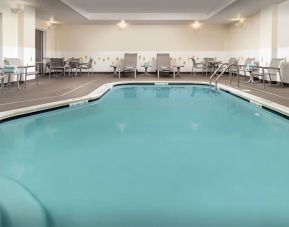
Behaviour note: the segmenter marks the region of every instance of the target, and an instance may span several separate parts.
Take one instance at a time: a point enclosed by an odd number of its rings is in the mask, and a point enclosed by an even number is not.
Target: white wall
[[[283,74],[286,79],[289,78],[289,28],[288,24],[289,18],[289,1],[284,2],[278,5],[277,30],[277,54],[279,58],[286,58],[286,63],[283,67]],[[289,84],[289,79],[285,81]]]
[[[0,12],[2,16],[2,37],[1,35],[2,42],[1,46],[2,52],[2,58],[20,58],[25,66],[26,65],[34,62],[35,60],[35,9],[26,5],[22,13],[18,14],[12,12],[10,6],[1,1],[0,4]],[[3,64],[3,60],[1,60],[1,64]],[[16,79],[14,77],[12,80]]]
[[[0,67],[3,67],[3,50],[2,46],[3,48],[2,39],[3,34],[2,29],[2,13],[0,13]]]
[[[226,56],[225,52],[226,38],[227,34],[225,25],[206,25],[199,31],[193,31],[189,25],[131,25],[124,31],[119,31],[116,25],[100,26],[102,25],[62,25],[57,27],[56,32],[56,51],[58,56],[67,58],[80,56],[84,58],[91,57],[95,58],[94,71],[111,71],[110,64],[121,64],[125,52],[135,52],[139,54],[138,69],[143,70],[141,65],[147,62],[154,66],[150,69],[154,72],[155,68],[156,54],[159,52],[166,52],[171,54],[172,60],[172,64],[185,64],[184,71],[191,71],[192,65],[190,58],[194,56],[199,59],[207,56],[222,59]]]

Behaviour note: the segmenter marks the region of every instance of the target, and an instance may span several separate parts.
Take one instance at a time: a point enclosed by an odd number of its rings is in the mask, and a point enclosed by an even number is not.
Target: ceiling
[[[272,4],[283,2],[285,0],[22,0],[21,2],[32,5],[36,8],[36,14],[38,18],[48,20],[53,17],[55,21],[71,24],[110,24],[123,19],[128,21],[133,24],[162,24],[167,23],[174,24],[185,23],[196,20],[205,21],[209,23],[218,23],[225,24],[230,23],[232,18],[241,17],[247,17]],[[4,0],[12,4],[20,0]]]

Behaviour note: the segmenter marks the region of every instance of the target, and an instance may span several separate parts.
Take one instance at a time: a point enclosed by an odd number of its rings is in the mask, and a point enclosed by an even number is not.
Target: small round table
[[[148,68],[151,68],[153,66],[149,65],[142,65],[141,68],[142,66],[145,70],[145,73],[141,75],[149,76],[147,75],[151,75],[148,73]]]
[[[173,66],[174,68],[174,79],[176,75],[179,77],[181,76],[180,70],[182,70],[180,69],[184,67],[184,65],[177,65]],[[177,74],[176,72],[177,69]]]
[[[113,74],[114,76],[118,76],[117,70],[118,66],[114,65],[109,66],[112,67],[114,71],[113,70]]]

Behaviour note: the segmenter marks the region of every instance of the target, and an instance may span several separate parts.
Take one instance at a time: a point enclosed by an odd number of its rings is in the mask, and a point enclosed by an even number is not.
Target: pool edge
[[[0,112],[0,123],[18,118],[55,110],[65,108],[70,106],[74,106],[89,102],[96,101],[102,97],[110,90],[114,87],[129,85],[165,85],[204,85],[209,86],[209,82],[189,81],[172,82],[170,81],[140,81],[136,82],[130,81],[124,81],[120,82],[108,83],[101,86],[92,92],[87,95],[81,97],[54,102],[47,103],[38,105],[21,108],[2,112]],[[237,89],[228,86],[223,84],[219,84],[218,89],[222,90],[247,101],[260,107],[283,117],[289,120],[289,108],[287,107],[253,95],[247,93]]]

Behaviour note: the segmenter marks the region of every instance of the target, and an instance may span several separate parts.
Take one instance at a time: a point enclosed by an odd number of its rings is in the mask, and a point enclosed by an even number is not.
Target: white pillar
[[[19,48],[19,57],[22,61],[24,65],[31,64],[35,63],[35,9],[31,7],[25,6],[24,11],[20,14],[19,15],[19,30],[18,28],[19,34],[18,38]]]

